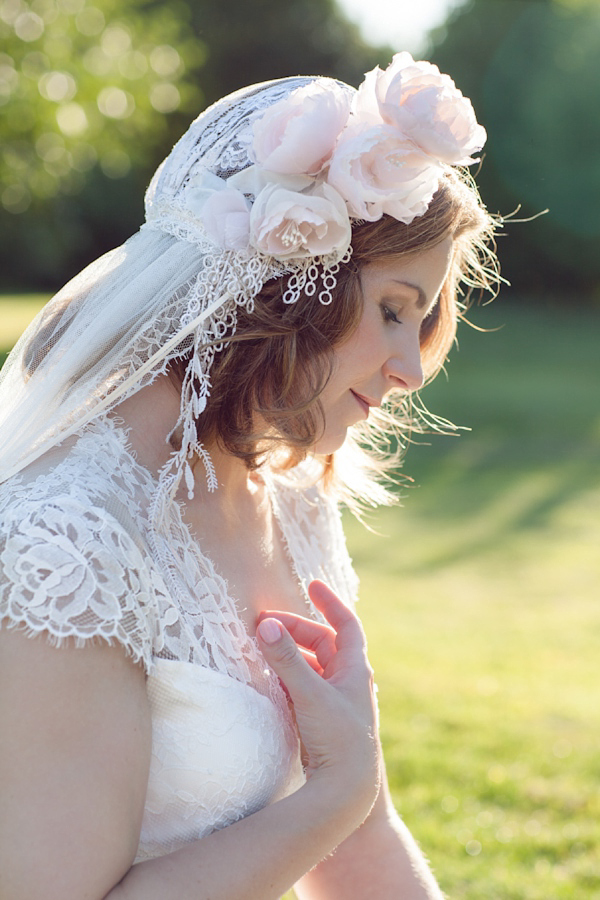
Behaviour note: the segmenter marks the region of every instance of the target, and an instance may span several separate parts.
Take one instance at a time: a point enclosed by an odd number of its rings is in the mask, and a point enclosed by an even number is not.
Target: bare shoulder
[[[57,649],[43,636],[28,637],[20,630],[2,628],[0,632],[0,784],[0,900],[28,898],[103,897],[128,871],[136,852],[147,784],[151,741],[150,717],[143,666],[134,663],[120,646],[109,646],[106,642],[90,643],[78,648],[68,643]]]

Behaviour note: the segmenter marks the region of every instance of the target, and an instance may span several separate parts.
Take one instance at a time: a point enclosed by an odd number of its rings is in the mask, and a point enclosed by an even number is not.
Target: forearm
[[[382,790],[368,819],[329,856],[304,877],[296,886],[296,892],[300,900],[337,900],[341,897],[359,897],[363,900],[443,900],[443,896],[420,850],[404,824],[394,810],[386,785]]]
[[[353,831],[365,814],[363,804],[349,807],[346,800],[342,801],[343,791],[331,789],[327,779],[313,778],[295,793],[226,828],[168,855],[133,866],[119,884],[106,896],[105,900],[226,900],[277,900],[306,872],[316,865]]]

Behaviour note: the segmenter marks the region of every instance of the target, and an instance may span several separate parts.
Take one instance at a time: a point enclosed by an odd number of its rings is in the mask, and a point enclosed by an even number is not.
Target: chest
[[[185,516],[195,540],[211,560],[216,572],[226,581],[229,595],[235,604],[238,615],[250,635],[254,635],[258,614],[264,610],[280,610],[303,615],[310,615],[307,598],[278,521],[270,505],[266,504],[253,514],[226,521],[219,516],[217,509],[208,514],[205,509],[187,509]]]

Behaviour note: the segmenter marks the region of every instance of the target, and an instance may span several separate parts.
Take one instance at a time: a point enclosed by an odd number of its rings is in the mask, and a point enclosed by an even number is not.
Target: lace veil
[[[208,173],[224,179],[251,166],[252,124],[265,110],[298,88],[316,81],[308,77],[294,77],[249,87],[224,98],[200,114],[156,172],[146,194],[146,223],[124,244],[100,258],[69,282],[47,305],[24,333],[0,373],[0,482],[11,477],[98,416],[141,389],[166,370],[170,361],[193,349],[183,385],[179,423],[183,434],[182,446],[162,473],[154,514],[161,519],[184,474],[191,492],[192,480],[188,459],[197,452],[204,460],[210,488],[214,486],[209,456],[196,442],[194,419],[203,412],[210,389],[210,366],[219,345],[235,332],[237,307],[243,306],[252,311],[255,298],[267,280],[290,273],[286,302],[295,302],[302,292],[319,292],[323,302],[329,302],[341,253],[282,260],[253,249],[223,249],[210,240],[191,200],[194,181]],[[328,79],[317,79],[351,95],[355,90]]]

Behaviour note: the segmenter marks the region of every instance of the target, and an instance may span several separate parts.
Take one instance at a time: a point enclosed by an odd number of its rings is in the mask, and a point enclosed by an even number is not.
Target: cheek
[[[371,359],[372,355],[369,348],[369,344],[363,335],[362,339],[351,339],[340,351],[336,356],[333,377],[337,382],[350,382],[371,366]]]
[[[376,309],[364,314],[358,326],[344,347],[347,351],[346,356],[355,362],[368,360],[373,357],[385,342],[384,327],[380,312]]]
[[[366,375],[370,375],[375,367],[381,362],[380,358],[384,352],[382,348],[385,343],[385,336],[383,332],[383,325],[379,308],[367,306],[364,310],[359,324],[343,344],[337,348],[334,358],[334,367],[331,380],[339,384],[357,381]]]

